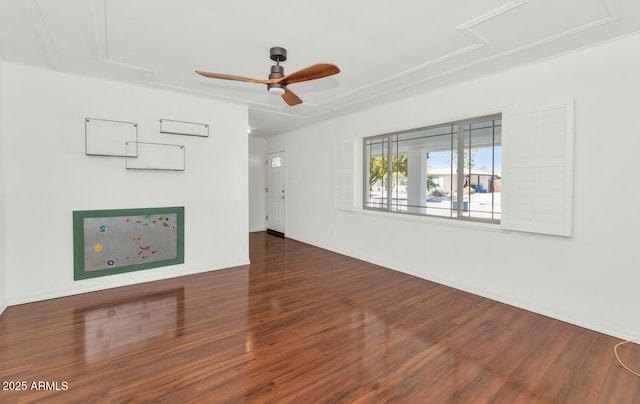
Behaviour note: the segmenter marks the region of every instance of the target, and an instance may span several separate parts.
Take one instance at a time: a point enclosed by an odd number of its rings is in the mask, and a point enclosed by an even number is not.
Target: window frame
[[[499,219],[464,216],[464,179],[466,178],[464,153],[465,149],[465,127],[480,122],[493,121],[492,147],[492,177],[496,177],[495,168],[495,153],[496,145],[495,138],[496,134],[495,128],[499,126],[502,132],[503,120],[503,112],[496,113],[468,118],[399,131],[394,131],[362,138],[362,145],[363,149],[361,154],[363,159],[362,192],[363,190],[361,208],[365,211],[370,211],[440,219],[467,222],[484,223],[501,225],[502,211],[492,212],[492,216],[496,213],[501,217]],[[373,140],[378,140],[386,144],[387,171],[384,183],[391,184],[393,177],[393,164],[394,150],[393,143],[398,141],[399,135],[415,132],[454,126],[457,125],[457,132],[452,131],[451,142],[452,146],[451,153],[456,155],[457,166],[451,166],[452,173],[462,172],[462,176],[457,174],[456,183],[451,186],[456,189],[456,193],[462,203],[458,203],[455,210],[451,209],[449,216],[429,214],[427,209],[424,213],[397,210],[393,209],[393,193],[391,189],[386,189],[386,202],[382,203],[380,208],[370,206],[369,178],[371,157],[367,148],[367,143]],[[495,125],[495,121],[500,121],[499,125]],[[498,145],[502,147],[502,139]],[[452,138],[454,133],[457,139]]]

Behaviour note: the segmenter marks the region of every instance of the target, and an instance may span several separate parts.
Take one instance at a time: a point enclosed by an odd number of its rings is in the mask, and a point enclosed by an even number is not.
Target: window
[[[418,129],[364,138],[364,209],[370,209],[401,213],[442,217],[499,223],[501,216],[501,139],[502,119],[501,114],[497,114]]]

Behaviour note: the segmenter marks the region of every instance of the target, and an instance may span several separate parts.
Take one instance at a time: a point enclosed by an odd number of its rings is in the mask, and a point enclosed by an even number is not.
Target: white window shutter
[[[334,183],[334,206],[336,209],[354,211],[356,198],[355,175],[356,171],[355,166],[356,159],[355,154],[356,149],[355,144],[355,139],[343,142],[336,143],[334,168],[335,172]]]
[[[574,112],[572,100],[559,105],[527,111],[513,111],[503,113],[503,193],[501,226],[506,229],[564,236],[572,236]]]

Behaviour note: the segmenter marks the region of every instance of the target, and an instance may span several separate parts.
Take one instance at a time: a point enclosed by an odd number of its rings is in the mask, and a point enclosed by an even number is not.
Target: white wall
[[[9,305],[239,265],[248,264],[248,184],[247,139],[248,111],[246,106],[217,102],[197,97],[9,64],[5,64],[3,91],[5,104],[3,108],[6,158],[6,205],[7,297]],[[161,206],[185,206],[185,264],[79,281],[73,281],[72,211],[79,210],[155,207]],[[139,123],[139,141],[146,141],[186,145],[186,171],[126,171],[123,158],[86,156],[84,152],[85,117],[135,122]],[[210,138],[159,134],[160,118],[210,123]]]
[[[638,286],[640,282],[640,260],[636,254],[640,218],[634,207],[640,199],[640,187],[634,181],[640,143],[637,115],[640,110],[640,35],[631,37],[520,68],[423,94],[268,139],[267,150],[286,149],[288,161],[287,180],[288,187],[287,236],[398,270],[465,290],[612,335],[634,338],[640,337],[640,312],[637,308]],[[334,210],[333,175],[327,175],[327,164],[333,160],[336,144],[351,139],[502,111],[511,106],[528,105],[572,96],[575,101],[575,173],[574,232],[571,238],[505,231],[485,226],[465,226],[443,220]]]
[[[6,309],[7,305],[6,295],[7,291],[6,284],[6,225],[5,202],[5,170],[6,150],[4,146],[4,116],[3,112],[4,96],[4,75],[3,73],[4,65],[0,60],[0,314]]]
[[[266,139],[261,138],[249,137],[249,227],[249,231],[253,232],[266,230],[266,195],[265,191],[266,183]]]

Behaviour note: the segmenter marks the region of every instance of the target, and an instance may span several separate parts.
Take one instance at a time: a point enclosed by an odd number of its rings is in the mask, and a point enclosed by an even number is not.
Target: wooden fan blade
[[[214,78],[221,79],[238,81],[267,84],[271,83],[278,82],[278,79],[274,79],[262,80],[233,75],[218,73],[211,72],[207,72],[196,70],[195,72],[203,76],[210,78]]]
[[[300,104],[303,102],[296,94],[289,89],[287,88],[285,92],[282,96],[283,100],[290,106],[292,106]]]
[[[279,83],[287,85],[289,84],[317,79],[340,73],[340,69],[336,65],[327,63],[318,63],[285,76],[279,79]]]

